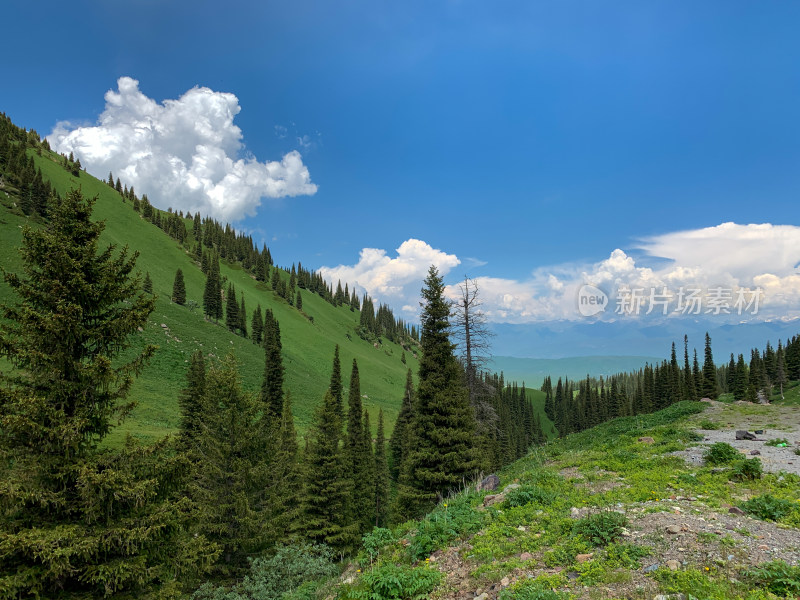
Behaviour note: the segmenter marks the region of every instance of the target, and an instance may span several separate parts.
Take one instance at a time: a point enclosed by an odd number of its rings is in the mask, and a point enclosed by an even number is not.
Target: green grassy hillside
[[[264,359],[264,351],[249,340],[231,333],[221,325],[206,321],[201,308],[193,310],[170,302],[174,276],[178,267],[184,271],[188,302],[192,300],[201,306],[205,277],[183,247],[157,227],[141,218],[120,195],[104,183],[85,173],[76,178],[62,168],[55,155],[44,152],[42,157],[29,150],[42,174],[62,195],[71,188],[80,187],[85,195],[98,197],[93,216],[107,224],[101,241],[140,251],[137,268],[150,273],[158,302],[147,326],[134,342],[133,351],[148,343],[157,344],[159,349],[148,367],[132,389],[132,396],[139,404],[131,416],[114,431],[108,443],[119,444],[127,434],[146,440],[153,440],[175,431],[178,423],[177,395],[183,384],[189,357],[199,347],[208,355],[223,356],[232,350],[238,359],[245,388],[254,391],[260,388]],[[221,261],[221,274],[236,286],[238,298],[244,297],[248,313],[248,328],[254,307],[271,308],[281,327],[287,390],[291,390],[297,427],[301,432],[307,428],[327,387],[335,344],[340,344],[343,378],[347,386],[353,357],[358,361],[365,407],[372,413],[371,423],[376,424],[378,408],[383,408],[390,429],[398,412],[408,367],[416,374],[418,363],[411,352],[406,352],[407,365],[401,362],[402,347],[386,340],[378,347],[358,337],[354,331],[360,316],[345,306],[334,307],[315,294],[303,290],[303,310],[314,322],[289,305],[239,266]],[[17,250],[24,225],[41,226],[20,213],[10,196],[0,192],[0,260],[7,271],[16,271],[22,266]],[[0,282],[0,302],[14,301],[9,288]],[[291,257],[281,257],[281,263],[291,262]]]

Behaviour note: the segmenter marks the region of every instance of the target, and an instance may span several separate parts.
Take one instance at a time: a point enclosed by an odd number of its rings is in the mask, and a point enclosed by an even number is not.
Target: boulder
[[[476,486],[476,492],[488,491],[492,491],[496,490],[499,486],[500,482],[499,477],[495,474],[491,474],[481,480]]]
[[[492,506],[496,504],[502,503],[505,499],[505,494],[501,493],[501,494],[492,495],[492,494],[485,496],[483,502],[483,506],[486,507]]]

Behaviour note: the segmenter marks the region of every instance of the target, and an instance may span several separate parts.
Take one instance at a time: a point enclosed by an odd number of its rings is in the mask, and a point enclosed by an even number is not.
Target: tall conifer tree
[[[389,520],[390,478],[386,453],[385,435],[384,428],[384,419],[382,409],[380,409],[378,417],[377,434],[374,455],[375,460],[374,477],[375,527],[384,527],[388,524]]]
[[[313,426],[308,436],[308,445],[305,455],[303,506],[303,531],[306,537],[312,540],[330,545],[343,553],[349,553],[354,547],[358,532],[358,526],[353,522],[350,504],[350,479],[346,465],[343,450],[339,443],[342,436],[342,427],[337,404],[332,394],[328,389],[321,405],[317,409]]]
[[[282,347],[279,323],[274,317],[272,311],[268,309],[265,316],[264,334],[265,362],[260,398],[273,419],[278,419],[282,412],[284,401],[283,383],[284,375],[284,369],[282,361]]]
[[[716,376],[716,367],[714,363],[711,346],[711,340],[710,336],[706,331],[705,340],[704,362],[702,372],[703,396],[711,399],[715,399],[719,396]]]
[[[267,510],[270,498],[268,492],[272,478],[266,457],[274,454],[274,438],[270,429],[263,426],[261,406],[253,397],[242,390],[234,356],[230,354],[220,365],[211,367],[206,374],[205,394],[202,404],[202,433],[196,440],[197,463],[196,479],[192,487],[192,495],[202,508],[202,515],[199,521],[200,531],[222,548],[218,569],[224,575],[234,575],[246,567],[247,557],[263,550],[275,539],[275,533],[270,526]]]
[[[450,306],[444,295],[444,283],[435,266],[431,266],[422,291],[424,303],[421,318],[422,335],[419,380],[415,411],[409,432],[408,455],[404,458],[397,503],[403,514],[418,515],[432,508],[436,501],[465,483],[466,478],[473,476],[477,464],[473,443],[475,425],[472,410],[463,381],[459,363],[454,355],[454,346],[448,337]]]
[[[176,498],[182,483],[180,458],[168,455],[163,442],[143,448],[130,444],[115,453],[98,448],[116,421],[128,413],[133,403],[125,401],[132,383],[154,351],[152,346],[122,357],[139,326],[144,326],[155,305],[155,298],[142,292],[141,278],[133,276],[137,254],[98,246],[104,223],[91,221],[94,200],[84,199],[80,190],[73,190],[50,205],[48,228],[23,229],[22,256],[24,275],[3,272],[5,280],[19,298],[19,304],[3,307],[0,323],[0,355],[18,370],[0,372],[0,485],[3,509],[0,518],[0,588],[7,597],[99,597],[112,593],[142,597],[169,586],[175,591],[175,574],[203,568],[196,559],[211,551],[203,538],[191,538],[185,529],[192,515]]]
[[[337,413],[342,423],[344,419],[343,392],[342,379],[339,352],[339,346],[338,343],[335,347],[331,378],[329,388],[337,408]]]
[[[172,301],[180,305],[184,305],[186,302],[186,292],[184,276],[180,267],[176,272],[173,285],[172,296]]]
[[[391,474],[397,481],[403,460],[409,428],[413,417],[414,405],[414,391],[412,373],[411,369],[407,370],[405,389],[400,409],[390,441],[390,449],[392,461],[391,468]]]
[[[178,399],[180,411],[180,432],[179,437],[184,448],[192,447],[201,431],[202,402],[205,395],[205,377],[206,373],[205,362],[202,350],[198,349],[192,355],[186,378],[186,387],[182,389]]]

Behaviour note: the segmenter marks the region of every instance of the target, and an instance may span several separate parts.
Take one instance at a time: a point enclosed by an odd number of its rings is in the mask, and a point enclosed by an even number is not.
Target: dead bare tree
[[[489,330],[485,313],[481,310],[482,304],[479,295],[479,287],[476,281],[465,276],[464,283],[459,285],[460,296],[453,304],[451,325],[453,336],[456,341],[465,373],[466,382],[471,402],[477,410],[478,399],[482,395],[482,382],[479,374],[490,360],[491,339],[494,334]]]

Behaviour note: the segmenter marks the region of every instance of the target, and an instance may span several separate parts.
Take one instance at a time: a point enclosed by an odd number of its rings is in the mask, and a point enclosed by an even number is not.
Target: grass
[[[139,404],[129,418],[113,430],[106,443],[119,446],[127,434],[148,442],[174,432],[178,424],[177,396],[184,383],[189,358],[196,349],[220,358],[232,350],[237,357],[245,389],[256,392],[261,384],[264,357],[263,350],[248,340],[232,334],[220,325],[206,321],[200,308],[193,310],[169,302],[175,271],[180,267],[184,273],[188,299],[201,305],[205,277],[184,248],[158,228],[141,218],[121,196],[104,183],[85,173],[76,178],[68,173],[46,153],[41,157],[32,152],[37,166],[61,194],[79,185],[85,195],[98,197],[93,218],[107,222],[101,243],[127,246],[141,253],[136,265],[142,272],[149,271],[158,300],[156,308],[143,332],[133,340],[132,354],[146,344],[158,344],[159,350],[134,386],[131,395]],[[339,343],[344,382],[349,381],[350,367],[354,358],[358,360],[364,406],[371,412],[371,421],[376,427],[378,410],[383,409],[389,433],[394,423],[403,393],[407,368],[417,373],[418,363],[412,352],[405,352],[407,364],[401,363],[402,347],[387,340],[378,348],[356,336],[354,329],[359,320],[359,312],[331,305],[315,294],[303,292],[303,311],[313,317],[313,322],[270,291],[266,290],[238,266],[222,263],[220,273],[236,286],[238,298],[244,297],[249,319],[257,304],[272,309],[281,326],[284,364],[287,374],[286,389],[291,390],[296,424],[301,433],[308,427],[328,385],[334,346]],[[14,209],[4,193],[0,193],[0,264],[9,271],[19,270],[21,263],[18,251],[23,225],[40,226]],[[0,282],[0,302],[14,301],[9,288]]]

